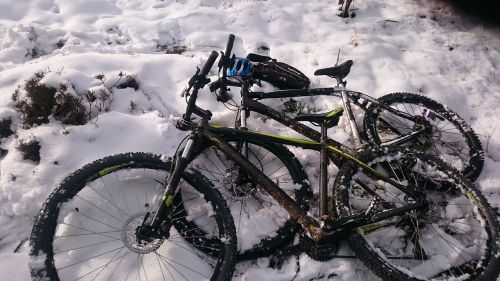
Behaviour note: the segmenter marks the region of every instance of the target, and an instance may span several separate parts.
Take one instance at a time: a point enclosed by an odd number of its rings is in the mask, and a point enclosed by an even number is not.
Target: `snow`
[[[180,93],[197,66],[201,66],[212,50],[223,50],[229,33],[237,35],[234,52],[241,57],[263,45],[270,46],[270,55],[303,71],[312,81],[312,86],[331,86],[333,81],[326,77],[314,77],[313,72],[317,69],[334,65],[340,48],[340,62],[351,58],[355,62],[348,77],[348,88],[379,97],[389,92],[406,91],[425,95],[447,105],[465,119],[480,136],[485,152],[485,168],[476,183],[484,193],[493,207],[500,208],[500,131],[497,127],[500,116],[500,73],[500,30],[456,15],[440,1],[404,1],[360,0],[353,3],[357,17],[346,19],[337,17],[336,1],[244,0],[105,0],[23,0],[13,1],[0,0],[0,119],[11,117],[16,134],[0,140],[0,147],[9,151],[0,161],[0,271],[5,280],[29,280],[27,243],[22,243],[29,235],[34,217],[53,188],[68,174],[87,163],[111,154],[133,151],[146,151],[171,156],[186,133],[176,130],[172,122],[183,113],[185,102]],[[50,123],[30,128],[22,128],[20,114],[13,110],[12,92],[38,71],[45,71],[44,84],[57,86],[62,83],[72,85],[77,92],[102,90],[111,92],[110,112],[94,112],[92,121],[82,126],[63,125],[52,118]],[[375,276],[356,260],[336,259],[327,263],[315,262],[302,254],[299,259],[302,269],[296,280],[305,280],[335,273],[331,280],[376,280]],[[290,280],[294,275],[296,263],[292,257],[280,271],[267,268],[266,259],[237,267],[243,280]],[[232,125],[235,113],[215,101],[214,96],[205,89],[200,92],[199,106],[214,111],[214,123]],[[41,160],[39,164],[24,159],[16,147],[20,141],[36,137],[41,143]],[[317,153],[293,150],[304,165],[312,186],[318,185]],[[299,136],[270,120],[252,118],[248,120],[250,128],[295,137]],[[319,97],[300,99],[321,112],[337,107],[340,99]],[[330,136],[344,143],[351,142],[348,123],[343,117],[338,126],[328,132]],[[139,84],[139,90],[115,88],[120,72],[134,76]],[[164,54],[165,50],[173,46],[186,46],[187,50],[181,54]],[[283,101],[275,100],[266,102],[278,108]],[[94,77],[104,73],[104,83]],[[330,167],[332,178],[336,171],[336,167]],[[14,249],[21,244],[19,252],[13,253]],[[130,108],[131,101],[136,105],[135,110]]]

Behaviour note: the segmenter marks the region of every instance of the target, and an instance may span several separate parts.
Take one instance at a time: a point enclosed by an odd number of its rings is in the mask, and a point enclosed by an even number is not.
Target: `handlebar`
[[[225,54],[226,58],[229,58],[230,55],[232,50],[233,44],[235,39],[235,35],[234,34],[230,34],[228,40],[226,47]]]
[[[197,106],[196,105],[198,90],[204,87],[211,80],[206,77],[216,60],[219,54],[215,51],[212,51],[201,71],[198,68],[198,70],[188,83],[189,87],[186,91],[188,92],[192,89],[187,105],[186,110],[181,119],[177,121],[176,127],[182,130],[188,129],[191,125],[191,116],[193,113],[205,119],[211,119],[212,114],[209,110],[205,110]],[[233,45],[235,37],[232,33],[229,36],[224,55],[220,59],[218,64],[219,68],[223,67],[223,76],[225,79],[225,75]],[[225,85],[221,85],[225,89],[226,89]]]
[[[176,126],[180,129],[187,127],[185,125],[191,122],[191,117],[192,113],[209,120],[212,115],[209,110],[204,110],[196,106],[196,102],[199,89],[203,88],[211,80],[206,77],[218,56],[218,54],[216,51],[212,51],[201,71],[198,69],[195,75],[190,79],[189,84],[189,88],[186,90],[188,93],[192,86],[191,94],[187,103],[186,111],[178,122]]]
[[[209,88],[211,92],[215,92],[220,89],[222,89],[223,86],[230,86],[241,87],[242,85],[242,83],[238,81],[228,80],[230,79],[225,79],[225,81],[221,81],[224,79],[222,78],[219,79],[213,82],[209,85]]]

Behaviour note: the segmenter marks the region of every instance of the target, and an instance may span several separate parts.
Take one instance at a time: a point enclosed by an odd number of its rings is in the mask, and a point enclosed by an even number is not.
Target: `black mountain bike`
[[[463,174],[474,180],[479,174],[483,163],[481,144],[472,130],[457,114],[436,102],[421,96],[407,93],[398,93],[387,95],[377,100],[364,94],[346,89],[344,80],[352,65],[352,60],[337,67],[320,70],[316,73],[332,76],[337,79],[338,85],[332,88],[320,88],[266,92],[253,92],[249,89],[256,82],[250,76],[238,80],[225,78],[226,68],[229,64],[234,35],[230,35],[225,51],[219,61],[219,70],[223,76],[210,85],[211,92],[215,92],[219,101],[235,106],[235,102],[227,93],[227,85],[241,87],[241,102],[234,127],[247,131],[247,118],[252,111],[283,124],[316,142],[321,142],[321,133],[314,129],[301,123],[305,120],[318,125],[327,117],[332,118],[326,129],[336,126],[345,111],[358,147],[351,148],[330,138],[323,140],[329,145],[351,154],[364,147],[371,145],[383,147],[390,146],[404,146],[436,154],[449,163],[457,163]],[[289,215],[274,199],[255,188],[244,187],[246,181],[240,179],[238,166],[217,150],[207,144],[203,146],[196,146],[188,161],[190,165],[204,175],[219,189],[231,209],[236,225],[237,233],[246,233],[238,236],[240,259],[251,259],[266,256],[292,242],[296,233],[300,228],[290,220]],[[312,191],[304,170],[298,161],[286,147],[278,143],[263,142],[258,140],[232,137],[226,134],[225,140],[229,142],[242,154],[300,204],[306,204],[311,199]],[[343,106],[323,114],[313,114],[299,115],[294,118],[260,102],[261,99],[284,98],[325,95],[343,98]],[[351,107],[351,103],[366,111],[364,122],[365,131],[359,130]],[[329,153],[328,158],[339,167],[345,159],[335,153]],[[191,108],[197,114],[210,118],[211,113],[200,108],[193,104]],[[177,128],[185,130],[189,129],[190,123],[184,124],[181,118]],[[188,89],[188,94],[194,82],[190,81]]]

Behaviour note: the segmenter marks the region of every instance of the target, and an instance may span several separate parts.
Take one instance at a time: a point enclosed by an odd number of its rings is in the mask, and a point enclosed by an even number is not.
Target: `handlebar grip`
[[[224,55],[219,61],[218,65],[219,69],[223,67],[227,67],[229,62],[230,56],[233,46],[234,40],[235,40],[235,36],[234,34],[230,34],[228,39]]]
[[[200,75],[205,76],[206,76],[212,67],[214,63],[218,56],[218,54],[216,51],[212,51],[212,52],[209,57],[203,68],[200,73]]]
[[[227,60],[231,57],[230,56],[233,46],[234,40],[235,40],[235,36],[234,34],[230,34],[228,40],[226,47],[225,53],[224,53],[226,61]]]

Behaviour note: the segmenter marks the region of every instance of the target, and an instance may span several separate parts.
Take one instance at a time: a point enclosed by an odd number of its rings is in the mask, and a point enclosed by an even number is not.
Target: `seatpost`
[[[354,137],[355,144],[357,147],[363,144],[357,125],[354,115],[352,111],[345,86],[345,81],[344,83],[341,79],[337,77],[337,81],[338,83],[337,87],[340,88],[340,91],[343,103],[344,111],[347,112],[349,122],[352,133]]]
[[[247,109],[245,104],[246,100],[245,95],[243,94],[241,99],[240,116],[239,115],[240,120],[239,129],[246,130],[247,130]],[[248,143],[246,142],[241,143],[243,144],[241,153],[242,153],[244,157],[248,157]],[[248,93],[250,87],[248,82],[247,81],[243,81],[241,89],[242,92],[245,93]]]
[[[328,175],[328,168],[329,160],[328,156],[327,129],[327,125],[322,123],[321,128],[321,139],[320,144],[321,142],[320,159],[320,195],[320,208],[319,213],[320,219],[324,219],[328,218]]]
[[[246,118],[247,120],[247,109],[245,104],[246,102],[245,98],[242,98],[241,100],[240,115],[240,123],[239,125],[241,129],[246,129],[247,127]],[[249,89],[249,84],[247,81],[243,81],[241,89],[242,94],[243,93],[248,93]],[[241,95],[244,96],[246,95]]]

